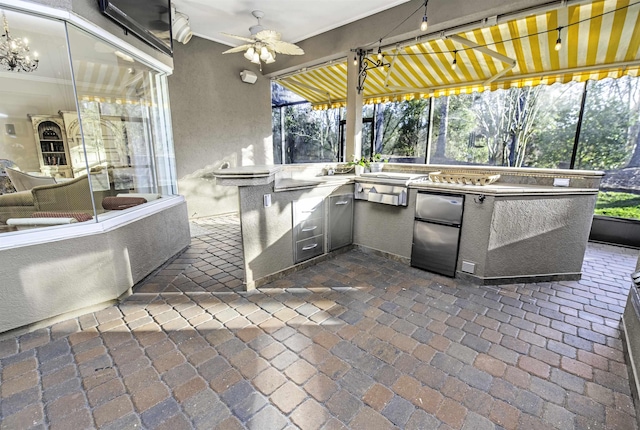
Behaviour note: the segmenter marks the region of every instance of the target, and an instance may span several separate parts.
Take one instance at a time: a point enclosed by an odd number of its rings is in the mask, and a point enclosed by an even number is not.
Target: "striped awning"
[[[364,103],[377,103],[415,98],[459,94],[506,88],[575,81],[597,80],[609,77],[617,78],[627,74],[637,76],[640,69],[640,0],[600,0],[592,2],[575,4],[489,26],[451,34],[427,36],[417,43],[385,51],[384,61],[388,66],[369,69],[364,86]],[[279,83],[310,101],[317,108],[337,107],[346,105],[347,67],[357,67],[345,60],[279,79]],[[555,49],[558,37],[563,42],[560,50]],[[457,67],[452,67],[455,58]],[[372,53],[369,58],[376,61]]]
[[[142,91],[150,77],[147,69],[143,66],[134,67],[129,65],[110,64],[81,60],[76,60],[74,64],[74,73],[78,95],[81,100],[111,100],[121,102],[138,102],[148,94]]]

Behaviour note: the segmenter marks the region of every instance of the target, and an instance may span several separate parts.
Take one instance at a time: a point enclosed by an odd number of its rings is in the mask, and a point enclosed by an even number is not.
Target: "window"
[[[640,78],[627,76],[619,79],[608,79],[587,82],[585,108],[575,158],[575,168],[605,170],[605,175],[600,185],[601,190],[596,205],[596,214],[616,217],[640,219],[640,187],[637,179],[640,172]]]
[[[0,70],[0,232],[4,233],[54,224],[83,222],[123,213],[112,205],[103,206],[104,198],[144,194],[145,200],[176,193],[175,162],[169,117],[166,75],[113,46],[71,24],[15,11],[5,11],[13,37],[29,37],[31,49],[41,54],[37,70],[31,72]]]
[[[437,164],[462,163],[522,167],[568,168],[577,125],[583,84],[573,83],[565,85],[557,84],[549,86],[527,87],[435,98],[433,137],[431,148],[431,162]]]
[[[381,154],[393,162],[401,162],[424,163],[426,154],[428,131],[429,127],[430,99],[415,99],[408,101],[379,104],[375,105],[373,114],[374,144],[375,152]]]
[[[636,179],[640,173],[640,78],[627,76],[618,79],[605,79],[598,81],[560,83],[443,97],[363,106],[362,157],[369,158],[374,151],[395,162],[423,163],[428,149],[430,164],[463,164],[544,168],[604,170],[596,214],[640,219],[640,189]],[[339,117],[331,111],[313,111],[308,103],[286,107],[284,123],[286,162],[343,161],[335,152],[333,122],[323,119]],[[328,140],[317,136],[331,136]]]
[[[339,161],[340,152],[340,120],[344,113],[344,108],[321,110],[313,110],[311,104],[303,101],[276,83],[272,83],[272,128],[274,132],[274,160],[280,160],[285,164],[296,163],[327,162]]]

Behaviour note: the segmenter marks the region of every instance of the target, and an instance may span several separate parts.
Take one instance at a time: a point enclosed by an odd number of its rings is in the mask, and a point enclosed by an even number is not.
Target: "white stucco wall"
[[[179,191],[186,197],[190,216],[195,218],[238,211],[238,195],[236,187],[217,186],[211,172],[226,164],[230,167],[269,164],[273,164],[273,152],[271,126],[270,81],[261,76],[255,65],[250,63],[241,55],[222,55],[227,46],[196,37],[186,45],[176,44],[174,57],[175,67],[173,75],[169,77],[169,83]],[[257,72],[258,80],[254,85],[242,82],[239,75],[244,68]]]
[[[186,215],[186,204],[182,198],[174,196],[175,204],[167,208],[97,234],[76,235],[65,239],[0,250],[0,333],[57,316],[116,299],[149,274],[183,249],[190,243],[189,227]]]

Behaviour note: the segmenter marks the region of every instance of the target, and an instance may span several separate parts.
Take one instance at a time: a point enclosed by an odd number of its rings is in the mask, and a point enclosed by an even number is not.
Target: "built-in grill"
[[[355,191],[354,195],[355,199],[364,200],[371,202],[391,205],[396,206],[407,206],[408,200],[408,187],[410,183],[427,181],[429,179],[428,175],[422,174],[414,174],[387,172],[377,172],[375,173],[365,173],[359,176],[355,183]]]

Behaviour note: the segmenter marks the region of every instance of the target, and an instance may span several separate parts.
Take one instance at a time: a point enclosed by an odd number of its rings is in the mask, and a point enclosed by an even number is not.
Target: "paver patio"
[[[242,257],[238,219],[229,215],[198,221],[199,234],[183,254],[135,288],[134,294],[120,304],[22,335],[4,335],[0,343],[0,425],[2,429],[50,428],[55,429],[107,428],[222,429],[340,428],[367,429],[403,428],[410,429],[636,429],[636,424],[620,332],[620,318],[639,251],[589,243],[582,281],[488,286],[469,285],[354,250],[290,275],[253,293],[242,292]]]

